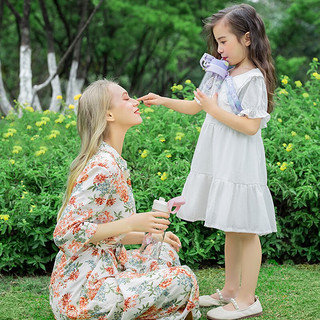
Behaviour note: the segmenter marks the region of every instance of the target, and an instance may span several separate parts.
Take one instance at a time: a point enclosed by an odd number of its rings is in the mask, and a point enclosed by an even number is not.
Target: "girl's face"
[[[250,40],[249,33],[246,33],[239,41],[235,34],[231,32],[230,28],[226,21],[222,18],[213,28],[213,34],[217,42],[218,46],[218,52],[224,60],[228,61],[230,65],[239,67],[245,65],[249,62],[248,55],[249,52],[247,47],[251,44]]]
[[[120,86],[116,84],[112,84],[110,90],[113,94],[111,103],[112,107],[109,112],[112,116],[113,122],[118,125],[127,128],[129,128],[142,122],[142,118],[141,118],[138,106],[139,106],[139,102],[136,100],[130,97],[126,90]]]

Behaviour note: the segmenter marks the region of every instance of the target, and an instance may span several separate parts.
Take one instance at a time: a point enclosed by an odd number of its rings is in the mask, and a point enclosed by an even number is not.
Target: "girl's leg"
[[[220,291],[225,299],[228,299],[236,297],[238,293],[240,285],[241,261],[242,244],[239,237],[239,233],[227,232],[225,242],[225,283],[224,288]],[[216,299],[220,299],[217,293],[216,293],[211,296]]]
[[[262,256],[260,240],[258,235],[254,234],[238,234],[241,240],[242,245],[241,266],[241,286],[236,299],[240,309],[248,308],[255,300],[255,291],[257,284],[261,263],[261,256]],[[234,310],[233,304],[229,304],[223,308],[230,310]]]

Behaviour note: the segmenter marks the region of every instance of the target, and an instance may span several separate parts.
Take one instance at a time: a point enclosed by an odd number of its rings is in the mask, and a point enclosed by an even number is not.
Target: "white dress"
[[[267,93],[263,75],[259,69],[255,69],[233,77],[233,82],[242,106],[243,110],[239,116],[247,116],[251,118],[261,118],[260,128],[256,134],[252,136],[241,133],[225,125],[207,114],[201,130],[188,177],[183,190],[183,194],[187,203],[178,211],[178,217],[188,221],[205,220],[205,226],[222,230],[228,232],[255,233],[261,235],[276,232],[276,225],[273,201],[267,185],[267,177],[264,148],[260,130],[265,127],[270,118],[267,112]],[[227,88],[224,82],[219,93],[218,102],[219,106],[228,112],[232,112],[227,100]]]

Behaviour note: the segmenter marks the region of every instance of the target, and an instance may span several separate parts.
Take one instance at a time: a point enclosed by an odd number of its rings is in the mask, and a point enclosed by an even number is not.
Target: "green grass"
[[[320,320],[320,265],[298,265],[294,266],[288,265],[263,265],[259,277],[259,282],[256,293],[259,297],[264,309],[264,314],[258,319],[265,320]],[[48,299],[48,292],[49,276],[29,277],[0,276],[0,320],[55,320],[50,310]],[[197,276],[200,288],[200,294],[206,294],[213,293],[216,288],[222,288],[224,279],[224,269],[220,268],[207,268],[195,271]],[[206,319],[206,313],[210,308],[201,308],[202,320]]]

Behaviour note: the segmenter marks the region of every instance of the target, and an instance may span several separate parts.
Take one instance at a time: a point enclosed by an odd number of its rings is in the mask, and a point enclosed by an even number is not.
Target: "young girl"
[[[208,46],[213,56],[224,59],[233,67],[230,73],[243,110],[239,115],[233,114],[227,98],[227,84],[223,83],[219,94],[210,98],[197,89],[194,93],[199,102],[170,99],[150,93],[137,100],[143,100],[146,105],[160,104],[177,111],[188,114],[194,114],[202,110],[207,113],[193,158],[190,172],[183,190],[183,194],[187,202],[179,212],[178,216],[188,221],[205,220],[205,226],[225,231],[226,236],[225,247],[225,266],[226,274],[224,288],[212,295],[200,297],[200,306],[221,306],[208,312],[208,319],[240,319],[260,315],[263,309],[255,293],[261,261],[261,248],[259,236],[276,231],[276,226],[273,202],[268,187],[263,143],[261,137],[261,129],[266,127],[273,107],[272,97],[276,82],[270,47],[263,22],[252,6],[241,4],[220,11],[206,20],[205,28],[209,33]]]
[[[199,319],[198,302],[198,288],[195,276],[188,267],[180,265],[177,253],[180,243],[179,238],[170,232],[166,233],[159,260],[154,260],[149,256],[140,254],[139,250],[126,251],[123,245],[142,243],[145,232],[150,232],[155,236],[161,236],[169,223],[167,214],[158,212],[135,213],[135,206],[126,162],[121,156],[124,139],[127,129],[142,122],[138,108],[139,102],[129,97],[128,93],[116,83],[105,80],[99,80],[90,85],[84,92],[79,101],[77,124],[81,140],[81,151],[71,165],[65,200],[58,215],[58,223],[54,232],[54,241],[60,250],[56,258],[50,285],[50,303],[56,320],[79,319],[101,320],[114,319],[128,320],[139,319],[166,319],[171,320],[190,319]],[[146,252],[153,250],[148,246]]]

